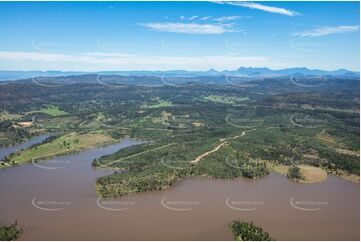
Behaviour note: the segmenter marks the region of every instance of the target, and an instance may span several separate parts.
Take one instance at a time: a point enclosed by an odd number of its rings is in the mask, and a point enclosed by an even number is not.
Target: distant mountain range
[[[359,72],[350,71],[345,69],[341,69],[333,71],[328,71],[317,69],[310,69],[303,67],[290,68],[284,69],[274,70],[267,68],[240,67],[236,70],[231,70],[217,71],[213,69],[206,71],[168,70],[170,71],[113,71],[91,72],[81,72],[73,71],[69,72],[57,71],[9,71],[5,70],[0,72],[0,81],[12,80],[16,80],[42,76],[56,77],[61,76],[69,76],[89,74],[110,75],[133,76],[156,76],[179,77],[189,77],[220,76],[228,75],[235,76],[249,76],[256,75],[266,77],[274,77],[292,75],[297,74],[308,75],[336,76],[351,77],[355,78],[360,76]]]

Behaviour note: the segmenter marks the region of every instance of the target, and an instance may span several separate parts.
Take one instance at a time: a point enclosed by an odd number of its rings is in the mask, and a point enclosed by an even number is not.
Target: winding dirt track
[[[195,159],[189,162],[192,163],[196,163],[198,162],[203,158],[208,155],[217,151],[224,145],[225,145],[225,142],[222,142],[222,143],[215,147],[213,150],[206,152],[199,156]]]
[[[220,140],[222,143],[217,146],[212,150],[206,152],[202,154],[195,159],[189,162],[192,163],[196,163],[200,161],[203,158],[209,155],[210,154],[215,152],[219,150],[223,145],[227,144],[226,141],[227,140],[231,139],[235,139],[245,135],[247,131],[242,131],[241,135],[233,136],[235,137],[225,138],[221,138]],[[250,129],[249,131],[251,131]]]

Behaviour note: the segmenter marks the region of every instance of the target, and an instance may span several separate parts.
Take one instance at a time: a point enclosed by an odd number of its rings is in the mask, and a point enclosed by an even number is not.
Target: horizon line
[[[360,73],[360,69],[356,70],[341,67],[336,69],[331,69],[313,68],[302,66],[298,66],[282,68],[275,69],[264,66],[263,67],[245,66],[240,66],[239,68],[235,69],[228,69],[218,70],[215,68],[210,68],[206,70],[197,70],[177,69],[157,70],[155,69],[151,70],[133,69],[121,70],[117,69],[113,70],[100,70],[96,71],[78,70],[53,70],[49,69],[45,70],[33,69],[29,70],[9,69],[0,69],[0,71],[11,71],[16,72],[14,71],[23,72],[82,72],[87,73],[110,72],[163,72],[176,71],[199,72],[207,72],[212,70],[218,72],[232,71],[236,71],[241,68],[256,69],[268,69],[271,71],[275,71],[286,70],[290,69],[303,68],[312,71],[324,71],[331,72],[343,70],[352,72],[356,72]]]

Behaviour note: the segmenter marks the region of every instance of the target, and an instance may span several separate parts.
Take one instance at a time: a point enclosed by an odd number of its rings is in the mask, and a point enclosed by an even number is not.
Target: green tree
[[[298,180],[296,181],[300,180],[303,180],[304,178],[301,173],[300,170],[300,168],[296,166],[291,166],[288,171],[287,177],[291,179]]]

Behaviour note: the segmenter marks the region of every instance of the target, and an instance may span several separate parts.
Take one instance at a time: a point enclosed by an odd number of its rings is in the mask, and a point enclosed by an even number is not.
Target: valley
[[[138,195],[169,191],[191,179],[207,179],[224,182],[236,182],[240,179],[252,183],[252,181],[262,184],[271,178],[299,186],[321,187],[333,182],[340,182],[346,187],[359,187],[359,82],[334,78],[329,80],[327,87],[304,87],[295,85],[285,78],[277,78],[261,81],[251,81],[239,84],[223,83],[218,84],[191,82],[174,85],[153,86],[129,83],[119,83],[113,76],[106,85],[98,83],[87,76],[73,76],[57,80],[49,79],[44,86],[28,80],[5,82],[0,86],[0,104],[1,108],[0,141],[5,150],[0,164],[1,172],[7,174],[23,169],[67,170],[73,174],[69,179],[74,181],[82,174],[96,172],[87,181],[85,189],[104,201],[117,201]],[[271,237],[284,238],[281,232],[251,215],[251,220],[265,225]],[[51,235],[29,234],[23,238],[51,239]],[[89,154],[102,149],[106,151],[85,157],[86,162],[82,164],[82,154]],[[37,139],[42,138],[15,149],[15,144]],[[63,197],[73,198],[79,190],[70,189],[70,197],[64,193]],[[74,165],[89,168],[79,171],[70,169]],[[7,225],[18,220],[9,214]],[[230,228],[220,238],[230,238]],[[229,223],[238,217],[226,215]],[[246,230],[257,229],[244,223]],[[119,145],[131,139],[132,145]],[[55,196],[50,189],[45,196]],[[129,235],[123,238],[140,238]],[[318,194],[327,195],[320,189]],[[45,184],[49,178],[43,177]],[[163,238],[158,234],[153,238]],[[19,90],[32,90],[25,93]],[[87,227],[94,226],[85,222]],[[143,77],[146,83],[149,77]],[[270,205],[269,210],[276,209]]]

